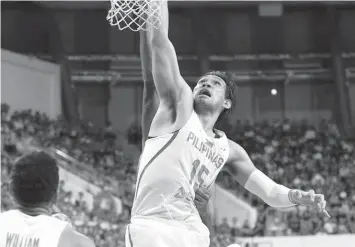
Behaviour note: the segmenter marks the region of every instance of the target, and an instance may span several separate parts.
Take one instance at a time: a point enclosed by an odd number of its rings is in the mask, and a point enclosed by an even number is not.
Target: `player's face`
[[[230,100],[226,99],[225,96],[227,86],[223,79],[217,76],[213,75],[207,75],[200,78],[195,87],[193,91],[193,95],[195,104],[201,104],[213,107],[214,109],[222,111],[225,108],[230,108],[231,104]]]

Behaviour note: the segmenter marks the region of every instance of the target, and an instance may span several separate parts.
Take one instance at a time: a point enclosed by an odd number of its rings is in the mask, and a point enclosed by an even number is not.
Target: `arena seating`
[[[328,210],[333,217],[327,221],[322,215],[315,212],[311,212],[305,208],[300,207],[284,212],[276,211],[268,207],[259,199],[249,193],[233,180],[229,174],[224,172],[217,178],[219,182],[259,209],[260,215],[257,225],[252,230],[246,224],[243,230],[233,226],[238,219],[228,219],[223,226],[218,227],[221,234],[216,238],[223,238],[227,243],[232,236],[268,236],[334,234],[354,233],[355,227],[355,199],[353,178],[355,178],[355,151],[353,146],[347,143],[341,138],[335,125],[324,119],[318,128],[310,125],[305,121],[294,121],[286,120],[282,122],[276,121],[272,123],[266,122],[254,124],[237,122],[233,135],[235,140],[245,148],[256,166],[274,180],[291,188],[312,189],[324,193],[328,201]]]
[[[267,207],[256,197],[252,196],[233,180],[227,172],[221,173],[217,182],[259,209],[259,220],[252,230],[246,223],[241,230],[235,226],[238,219],[227,219],[215,229],[217,233],[212,242],[212,246],[226,246],[237,241],[239,236],[275,236],[355,233],[355,184],[352,182],[355,176],[355,151],[353,146],[345,142],[340,136],[335,125],[325,120],[316,128],[305,121],[294,121],[286,120],[282,122],[275,121],[271,123],[266,122],[254,124],[237,122],[232,137],[246,149],[256,166],[276,181],[290,187],[298,187],[306,190],[312,188],[325,194],[328,201],[328,211],[333,217],[326,221],[316,213],[301,207],[285,212],[276,211]],[[61,119],[51,120],[45,115],[30,110],[10,113],[9,105],[1,104],[2,121],[1,126],[2,136],[1,171],[2,189],[1,210],[7,210],[12,206],[8,191],[7,175],[11,170],[11,162],[29,146],[39,146],[43,148],[55,148],[67,153],[82,163],[94,168],[97,173],[91,175],[102,178],[110,176],[120,181],[120,190],[119,194],[124,205],[123,213],[118,217],[95,210],[90,211],[80,197],[71,200],[73,195],[61,186],[58,207],[72,219],[76,228],[94,239],[98,246],[111,247],[124,246],[124,227],[130,218],[129,211],[133,197],[137,159],[139,155],[139,148],[128,143],[126,137],[115,134],[110,130],[97,129],[90,124],[71,127]]]

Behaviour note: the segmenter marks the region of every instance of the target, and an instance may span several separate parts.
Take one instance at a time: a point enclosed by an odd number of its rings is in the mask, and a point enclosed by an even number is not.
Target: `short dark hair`
[[[206,75],[213,75],[218,77],[222,79],[226,84],[226,88],[225,97],[230,100],[232,104],[230,109],[226,109],[221,113],[220,118],[221,118],[231,113],[234,107],[235,99],[235,93],[237,88],[236,83],[233,79],[231,74],[227,72],[221,71],[210,71],[205,74]]]
[[[44,151],[35,151],[21,157],[15,161],[10,177],[11,179],[11,192],[18,203],[23,206],[37,206],[51,202],[56,197],[59,181],[59,171],[56,160],[51,155]]]

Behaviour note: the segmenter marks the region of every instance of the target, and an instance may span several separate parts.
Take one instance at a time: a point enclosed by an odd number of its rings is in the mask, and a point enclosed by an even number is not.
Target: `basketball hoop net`
[[[106,18],[109,22],[111,26],[117,26],[121,30],[128,28],[133,31],[146,30],[151,27],[158,28],[161,22],[161,1],[165,0],[111,0],[111,7]]]

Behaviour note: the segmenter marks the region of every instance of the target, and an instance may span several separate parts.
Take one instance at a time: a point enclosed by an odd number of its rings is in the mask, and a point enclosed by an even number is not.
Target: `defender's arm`
[[[201,187],[195,193],[195,201],[194,201],[200,215],[202,221],[210,231],[210,240],[212,243],[212,240],[215,235],[215,231],[212,217],[213,213],[211,201],[211,196],[213,192],[213,185],[206,189],[205,189]]]
[[[144,86],[143,91],[143,100],[141,125],[142,129],[142,150],[144,147],[144,145],[147,138],[152,121],[156,113],[159,106],[159,100],[153,79],[152,70],[152,58],[150,49],[148,43],[147,33],[144,31],[140,31],[140,54],[142,70],[142,74]]]

